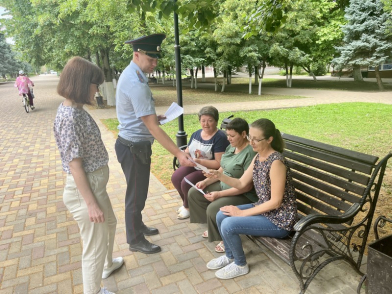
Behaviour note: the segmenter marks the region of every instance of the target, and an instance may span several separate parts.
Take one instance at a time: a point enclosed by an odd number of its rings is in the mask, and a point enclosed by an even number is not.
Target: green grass
[[[378,86],[376,82],[359,82],[343,80],[320,80],[314,81],[311,79],[292,79],[292,88],[311,89],[341,90],[358,91],[379,91]],[[242,78],[232,78],[232,84],[227,87],[232,89],[235,84],[236,91],[248,92],[248,87],[249,79],[241,77]],[[271,87],[286,88],[286,80],[284,79],[265,78],[263,81],[263,87]],[[383,82],[383,84],[386,91],[392,91],[392,84]],[[214,83],[214,78],[207,78],[206,82],[210,83]],[[258,86],[254,82],[254,77],[252,79],[255,90]],[[218,78],[221,82],[222,77]]]
[[[267,118],[272,120],[280,131],[352,150],[382,157],[392,150],[391,140],[392,136],[392,105],[388,105],[373,103],[340,103],[297,108],[261,111],[234,112],[235,117],[243,117],[250,123],[259,118]],[[172,162],[173,156],[166,151],[157,141],[153,146],[152,167],[152,173],[159,178],[166,187],[172,188],[170,179],[172,172]],[[184,122],[185,128],[189,138],[192,133],[200,128],[197,115],[184,115]],[[166,133],[175,141],[175,136],[178,130],[177,119],[162,126]],[[117,119],[102,120],[109,130],[116,132],[118,123]],[[220,113],[221,119],[234,113]]]

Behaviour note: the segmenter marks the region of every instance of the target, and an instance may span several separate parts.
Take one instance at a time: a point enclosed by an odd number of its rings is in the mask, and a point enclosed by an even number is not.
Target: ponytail
[[[285,147],[285,144],[281,135],[280,131],[277,129],[275,129],[275,132],[273,136],[273,140],[271,144],[272,148],[277,151],[281,153],[282,153]]]

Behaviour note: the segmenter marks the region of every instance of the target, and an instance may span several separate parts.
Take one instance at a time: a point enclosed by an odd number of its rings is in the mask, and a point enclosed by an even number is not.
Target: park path
[[[61,168],[61,163],[52,132],[52,126],[58,105],[64,100],[56,94],[57,76],[35,76],[36,109],[27,115],[12,83],[0,84],[0,290],[2,294],[23,293],[82,293],[81,266],[81,244],[77,226],[63,204],[62,193],[65,176]],[[299,287],[289,267],[266,249],[260,249],[244,238],[244,246],[251,269],[250,274],[231,280],[219,280],[205,266],[206,262],[218,255],[214,251],[214,244],[206,242],[201,236],[206,226],[177,220],[175,210],[182,203],[176,191],[168,191],[152,174],[147,202],[143,215],[146,224],[159,228],[160,234],[149,238],[163,249],[161,253],[148,256],[144,254],[130,252],[126,241],[124,227],[124,205],[125,181],[114,151],[115,137],[101,124],[100,119],[116,117],[114,108],[97,109],[87,108],[100,127],[104,141],[109,153],[110,180],[108,190],[118,221],[115,240],[114,256],[124,256],[126,265],[103,282],[108,289],[117,293],[274,293],[298,293]],[[354,293],[360,278],[346,263],[338,267],[334,264],[324,269],[311,285],[307,294],[326,293],[347,294]],[[236,105],[216,104],[220,111],[238,110],[245,102]],[[263,101],[263,107],[280,108],[287,101],[274,101],[270,105]],[[302,102],[315,103],[315,99],[333,99],[327,93],[324,97],[297,99]],[[201,108],[197,106],[185,106],[185,113],[193,113]],[[389,93],[384,99],[376,102],[387,103]],[[293,107],[296,100],[286,100],[291,103],[289,107]],[[310,95],[310,92],[302,91],[301,96]],[[251,110],[259,107],[252,102]],[[157,109],[163,113],[165,109]]]

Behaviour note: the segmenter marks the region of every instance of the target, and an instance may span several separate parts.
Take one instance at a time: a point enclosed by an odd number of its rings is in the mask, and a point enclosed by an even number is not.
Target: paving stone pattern
[[[63,204],[62,197],[65,175],[62,170],[60,157],[55,144],[52,127],[57,108],[63,99],[56,94],[57,76],[40,76],[34,78],[36,110],[26,114],[13,83],[0,84],[0,276],[0,294],[22,293],[82,293],[81,262],[82,247],[77,225]],[[215,244],[208,242],[200,236],[207,227],[203,224],[190,224],[188,220],[177,220],[175,210],[182,203],[176,191],[169,191],[152,175],[148,198],[143,215],[144,222],[148,225],[158,227],[160,235],[150,237],[151,241],[162,247],[162,253],[151,255],[130,252],[126,241],[124,219],[124,201],[125,181],[114,151],[115,138],[100,122],[101,118],[116,117],[114,108],[88,110],[97,121],[110,157],[110,176],[108,190],[118,221],[115,240],[114,256],[124,256],[125,266],[103,282],[104,286],[117,293],[187,293],[299,293],[299,287],[289,267],[266,249],[262,250],[244,238],[244,246],[251,270],[249,274],[232,280],[218,280],[205,265],[210,259],[219,256],[214,250]],[[339,266],[332,264],[322,271],[312,284],[307,293],[354,293],[360,278],[350,267],[343,263]],[[185,107],[187,113],[197,110],[200,106]],[[226,106],[222,104],[217,107],[223,111]],[[272,106],[280,104],[275,100]]]

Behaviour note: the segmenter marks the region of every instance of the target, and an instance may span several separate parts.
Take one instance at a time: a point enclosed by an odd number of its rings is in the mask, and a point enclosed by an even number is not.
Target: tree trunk
[[[312,76],[314,81],[317,81],[317,79],[314,73],[312,72],[314,71],[310,71],[310,73]]]
[[[383,91],[384,89],[382,82],[382,80],[379,73],[379,69],[378,65],[376,66],[375,67],[375,74],[378,86],[380,91]]]
[[[289,87],[289,80],[288,67],[289,66],[285,65],[286,75],[286,87]]]
[[[162,84],[165,84],[165,70],[163,70],[162,73]]]
[[[260,97],[261,93],[262,83],[262,79],[259,79],[259,85],[258,94]]]
[[[105,78],[104,87],[105,91],[104,92],[104,98],[106,95],[107,105],[110,106],[114,106],[115,104],[115,92],[113,84],[113,76],[111,68],[110,70],[109,55],[109,51],[104,49],[100,49],[100,53],[102,60],[103,70]]]
[[[289,84],[290,89],[292,86],[292,73],[293,65],[291,65],[290,67],[290,71]]]
[[[354,81],[363,81],[363,78],[361,73],[361,69],[359,65],[355,65],[353,68],[353,75]]]
[[[252,94],[252,75],[251,66],[249,63],[248,67],[249,71],[249,94]]]
[[[194,73],[193,68],[190,69],[191,81],[191,90],[193,87],[194,79],[193,81],[194,76],[193,78]]]
[[[221,92],[224,92],[225,88],[225,80],[227,75],[227,71],[225,69],[224,72],[223,76],[224,75],[223,77],[222,86]]]
[[[255,76],[255,84],[257,85],[258,84],[259,72],[259,66],[254,66]]]
[[[142,9],[140,20],[140,24],[139,29],[141,34],[144,35],[148,35],[147,31],[146,16],[146,12],[143,10]]]
[[[231,84],[232,69],[231,65],[230,67],[229,65],[227,72],[227,85]]]
[[[214,75],[215,87],[215,92],[219,91],[218,90],[218,87],[217,74],[215,66],[213,70]]]
[[[265,60],[263,60],[262,67],[262,72],[260,76],[260,79],[263,79],[264,74],[266,66],[266,64]]]
[[[197,80],[198,68],[196,68],[195,71],[195,89],[197,89]]]
[[[96,60],[97,66],[101,68],[102,69],[101,61],[100,58],[98,50],[95,54],[96,56]]]
[[[206,66],[202,65],[202,82],[205,82],[205,67]]]

